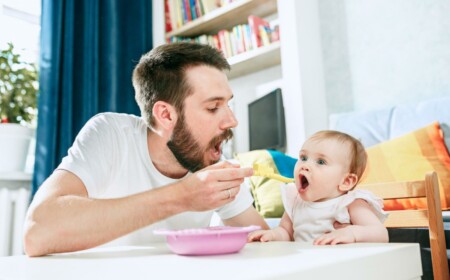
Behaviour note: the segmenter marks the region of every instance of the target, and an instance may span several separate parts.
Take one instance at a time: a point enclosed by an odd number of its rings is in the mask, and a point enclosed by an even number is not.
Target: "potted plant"
[[[9,43],[7,48],[0,51],[0,156],[0,172],[24,171],[30,142],[34,136],[34,127],[36,126],[38,83],[38,72],[35,64],[22,61],[20,55],[14,51],[13,43]]]

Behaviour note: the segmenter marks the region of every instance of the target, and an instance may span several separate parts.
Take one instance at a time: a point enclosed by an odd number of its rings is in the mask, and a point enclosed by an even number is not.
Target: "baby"
[[[288,241],[311,242],[315,245],[320,245],[361,242],[388,242],[388,234],[383,222],[387,215],[383,212],[383,201],[367,191],[361,190],[354,190],[366,167],[367,157],[364,147],[360,142],[351,136],[337,131],[320,131],[311,136],[303,145],[294,172],[295,183],[287,184],[282,187],[282,195],[285,211],[278,227],[270,230],[258,230],[249,234],[248,241]],[[341,225],[337,230],[333,226],[335,222],[348,225]]]

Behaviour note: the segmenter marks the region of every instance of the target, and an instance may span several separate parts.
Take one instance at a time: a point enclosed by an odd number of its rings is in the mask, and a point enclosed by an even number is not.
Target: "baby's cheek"
[[[296,164],[295,163],[294,172],[294,177],[296,181],[298,178],[299,173],[300,169],[299,163],[297,163],[301,160],[298,160]]]

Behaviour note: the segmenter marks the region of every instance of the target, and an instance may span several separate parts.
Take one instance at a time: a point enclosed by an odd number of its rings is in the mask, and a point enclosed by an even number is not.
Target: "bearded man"
[[[222,160],[221,145],[232,137],[231,129],[237,125],[237,121],[228,104],[233,96],[224,70],[229,70],[229,64],[218,50],[209,46],[191,43],[174,43],[160,46],[143,55],[133,73],[133,84],[136,94],[136,99],[141,111],[141,117],[115,113],[103,113],[95,116],[83,127],[69,151],[58,167],[39,189],[27,213],[24,236],[26,255],[35,256],[88,249],[107,243],[111,245],[142,245],[161,241],[162,237],[153,235],[153,230],[161,228],[172,229],[207,227],[215,210],[225,225],[236,226],[259,225],[267,230],[267,225],[252,205],[253,200],[248,190],[242,186],[245,177],[253,175],[253,170]]]

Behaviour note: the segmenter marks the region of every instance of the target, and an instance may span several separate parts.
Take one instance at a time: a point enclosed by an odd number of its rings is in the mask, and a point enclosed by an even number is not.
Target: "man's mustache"
[[[232,139],[234,135],[232,130],[231,129],[227,129],[221,134],[213,138],[210,143],[211,143],[211,146],[215,146],[215,145],[224,141],[226,141],[226,142]]]

